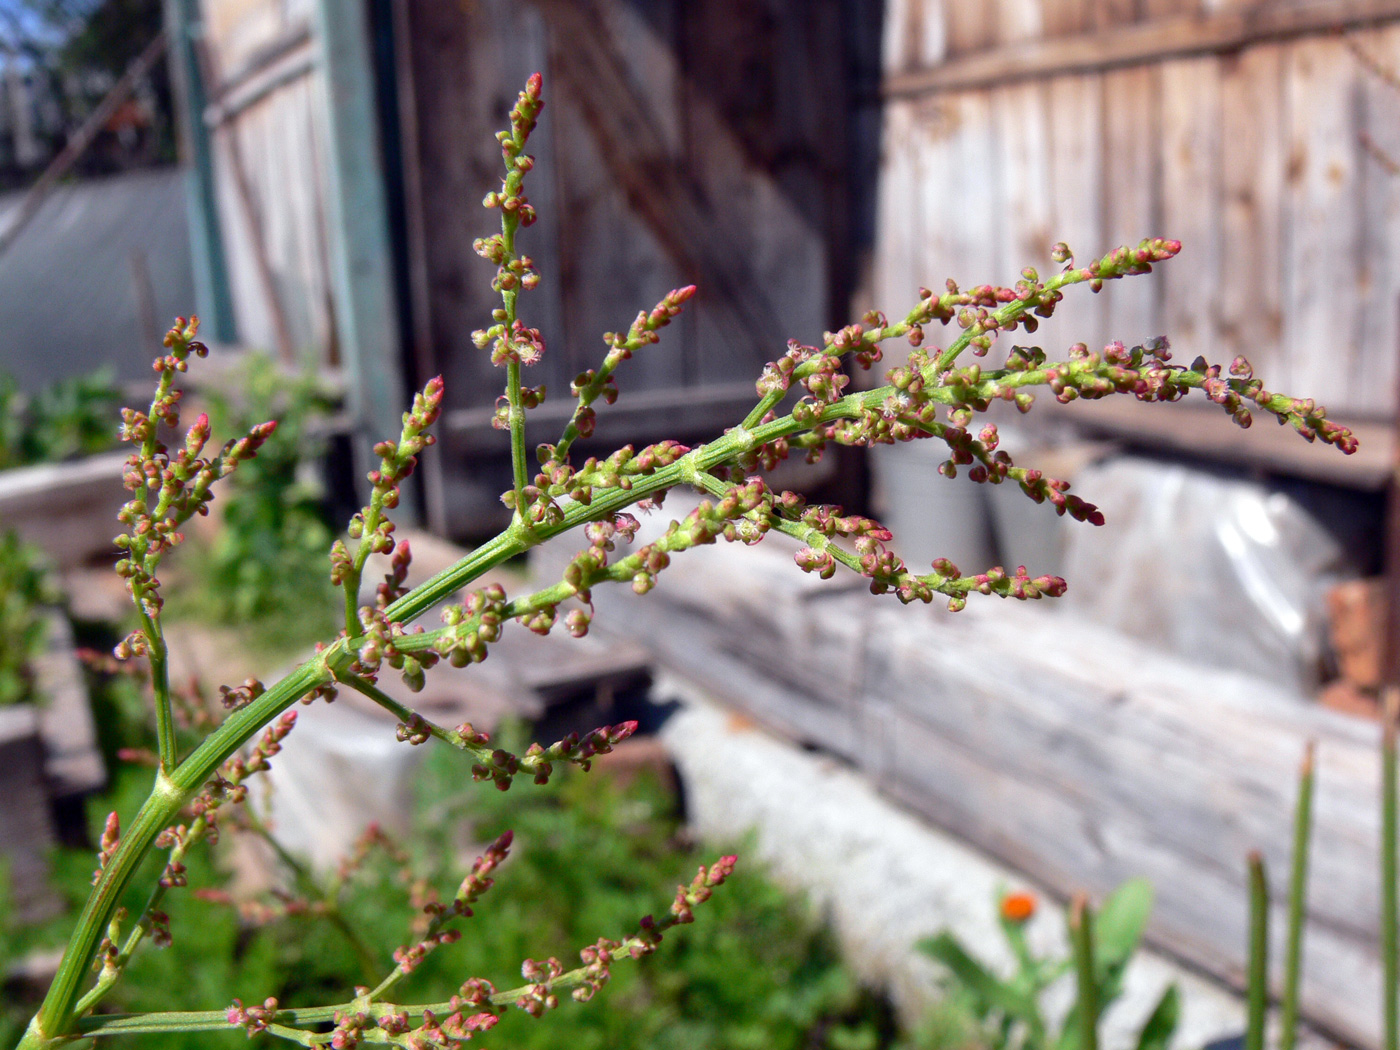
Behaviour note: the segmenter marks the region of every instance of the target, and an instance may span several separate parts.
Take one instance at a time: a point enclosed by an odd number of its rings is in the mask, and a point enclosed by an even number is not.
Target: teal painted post
[[[327,105],[328,189],[335,319],[347,385],[347,407],[353,418],[356,464],[369,466],[372,442],[398,437],[409,399],[404,384],[393,262],[367,5],[360,0],[317,0],[317,29]],[[396,512],[396,520],[406,524],[416,523],[412,501],[406,500]]]
[[[195,309],[201,320],[201,334],[209,341],[232,343],[238,339],[218,208],[211,141],[204,119],[207,97],[196,49],[196,39],[203,29],[197,0],[165,0],[164,9],[171,77],[175,90],[181,159],[185,170],[186,200],[195,296]]]

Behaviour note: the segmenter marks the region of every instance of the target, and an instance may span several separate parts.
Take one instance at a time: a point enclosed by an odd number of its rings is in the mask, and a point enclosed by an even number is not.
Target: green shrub
[[[502,959],[567,957],[597,938],[597,930],[625,928],[663,903],[657,888],[689,880],[702,856],[683,837],[673,796],[645,774],[626,786],[595,773],[590,782],[572,770],[545,787],[510,792],[464,792],[456,757],[443,748],[427,755],[414,823],[399,838],[399,860],[378,849],[332,899],[382,972],[394,947],[413,940],[404,920],[413,888],[403,871],[449,894],[460,879],[462,837],[488,842],[509,825],[517,833],[505,874],[490,892],[490,922],[466,921],[462,941],[432,953],[410,979],[414,993],[441,1000],[456,991],[464,971],[489,976],[502,988],[518,982],[518,974],[498,972]],[[873,1050],[890,1042],[889,1012],[842,965],[832,939],[810,913],[751,867],[737,872],[707,905],[715,913],[665,947],[665,956],[614,969],[604,1011],[567,1005],[546,1025],[514,1010],[505,1016],[487,1045],[546,1050],[725,1050]],[[356,950],[337,925],[313,913],[326,907],[304,880],[275,910],[292,913],[261,926],[245,922],[233,906],[182,893],[167,899],[175,939],[169,948],[137,955],[105,1007],[116,1012],[192,1008],[230,999],[325,997],[366,979]],[[145,775],[128,768],[111,796],[89,807],[96,836],[108,809],[127,809],[144,795]],[[88,889],[93,859],[86,852],[67,851],[59,860],[60,877],[76,908]],[[210,1033],[167,1033],[133,1038],[141,1045],[174,1050],[210,1046]],[[219,881],[207,853],[190,854],[189,882],[207,887]],[[5,1042],[17,1035],[24,1009],[16,1003],[0,1020]],[[0,931],[0,947],[45,943],[48,931],[6,941]],[[128,909],[140,908],[140,894],[129,892]],[[242,1034],[229,1030],[228,1045],[243,1043]]]
[[[36,699],[33,692],[34,687],[32,661],[43,652],[46,639],[46,624],[40,612],[40,605],[54,602],[56,598],[40,553],[37,548],[22,543],[14,532],[0,533],[0,706]]]

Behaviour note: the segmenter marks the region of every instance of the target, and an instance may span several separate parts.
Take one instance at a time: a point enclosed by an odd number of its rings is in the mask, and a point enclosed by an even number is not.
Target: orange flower
[[[1037,902],[1035,896],[1029,893],[1020,892],[1007,894],[1001,899],[1000,908],[1002,918],[1010,922],[1021,924],[1027,921],[1035,914]]]

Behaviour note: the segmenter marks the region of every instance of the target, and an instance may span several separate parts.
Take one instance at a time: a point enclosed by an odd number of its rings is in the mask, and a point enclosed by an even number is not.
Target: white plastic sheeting
[[[1301,693],[1315,684],[1323,649],[1325,588],[1344,573],[1341,547],[1329,532],[1291,497],[1254,483],[1223,478],[1185,467],[1126,457],[1086,468],[1075,480],[1074,492],[1101,507],[1108,521],[1101,529],[1069,522],[1065,575],[1071,586],[1064,600],[1074,613],[1140,637],[1157,640],[1166,649],[1197,660],[1246,671]]]

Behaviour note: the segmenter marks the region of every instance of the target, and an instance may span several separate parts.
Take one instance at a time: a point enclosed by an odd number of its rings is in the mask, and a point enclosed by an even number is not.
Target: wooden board
[[[1243,354],[1274,389],[1292,389],[1281,342],[1284,320],[1281,274],[1287,217],[1283,200],[1286,159],[1283,90],[1283,46],[1270,44],[1252,48],[1220,60],[1220,142],[1230,144],[1221,151],[1221,196],[1219,322],[1219,355],[1222,361]]]
[[[1400,174],[1364,148],[1357,162],[1357,180],[1362,213],[1360,225],[1359,325],[1355,374],[1374,389],[1369,399],[1377,408],[1393,411],[1392,393],[1397,387],[1397,363],[1400,359],[1400,241],[1394,234],[1400,226]],[[1368,136],[1384,157],[1400,161],[1400,89],[1379,73],[1364,69],[1358,72],[1357,103],[1361,136]],[[1392,25],[1355,38],[1355,44],[1393,78],[1400,69],[1400,26]],[[1353,58],[1353,65],[1362,66],[1361,60]]]
[[[1105,250],[1124,245],[1135,246],[1144,238],[1166,235],[1161,227],[1161,165],[1158,151],[1162,94],[1160,68],[1137,67],[1105,73],[1102,79],[1103,100],[1102,179],[1101,196]],[[1162,334],[1161,282],[1137,277],[1108,283],[1105,287],[1107,339],[1116,339],[1130,345]]]
[[[1326,36],[1341,30],[1362,30],[1400,18],[1400,0],[1302,0],[1296,3],[1278,3],[1267,0],[1225,4],[1209,12],[1190,12],[1190,0],[1166,0],[1175,10],[1158,17],[1138,18],[1136,0],[1098,0],[1077,4],[1070,0],[1049,0],[1045,36],[968,53],[916,69],[890,67],[883,90],[889,96],[984,88],[1017,80],[1038,79],[1069,73],[1098,72],[1130,65],[1210,53],[1226,53],[1254,45],[1313,35]],[[980,6],[983,0],[961,0],[963,4]]]
[[[1384,409],[1390,406],[1391,390],[1376,386],[1359,374],[1354,351],[1359,334],[1358,289],[1362,213],[1358,203],[1359,133],[1356,110],[1357,68],[1342,41],[1331,38],[1295,42],[1288,50],[1285,69],[1288,124],[1285,212],[1288,237],[1284,252],[1283,297],[1289,308],[1284,334],[1290,381],[1296,389],[1337,410]]]
[[[927,818],[1066,894],[1085,887],[1100,894],[1127,877],[1146,874],[1159,895],[1149,935],[1154,944],[1236,984],[1242,976],[1246,906],[1244,854],[1260,847],[1276,873],[1286,869],[1296,766],[1307,738],[1320,741],[1304,1003],[1306,1016],[1362,1046],[1378,1043],[1379,968],[1376,943],[1377,757],[1376,729],[1225,668],[1201,665],[1165,654],[1153,642],[1067,619],[1064,613],[985,598],[959,614],[905,607],[839,579],[826,584],[795,570],[792,542],[772,536],[756,549],[706,548],[679,555],[645,599],[613,587],[596,590],[597,628],[644,637],[661,662],[682,670],[758,720],[796,739],[841,754]],[[647,519],[643,540],[685,509],[673,494],[662,515]],[[1280,931],[1284,879],[1275,878],[1275,930]]]
[[[1222,136],[1219,58],[1214,55],[1166,62],[1158,70],[1161,89],[1161,137],[1160,141],[1161,217],[1157,228],[1161,234],[1182,241],[1181,256],[1160,270],[1159,286],[1163,307],[1161,323],[1163,333],[1169,333],[1174,355],[1188,362],[1200,354],[1214,360],[1217,341],[1222,246],[1221,225],[1221,191]],[[1148,283],[1134,279],[1133,285]]]
[[[1103,79],[1097,75],[1058,77],[1046,85],[1049,103],[1049,194],[1051,205],[1050,233],[1053,242],[1064,241],[1076,254],[1075,261],[1081,266],[1107,249],[1108,241],[1100,199],[1103,176]],[[1081,341],[1092,347],[1102,345],[1105,336],[1105,297],[1081,294],[1067,297],[1031,341],[1059,357],[1072,344]]]

